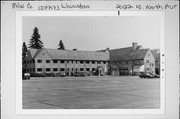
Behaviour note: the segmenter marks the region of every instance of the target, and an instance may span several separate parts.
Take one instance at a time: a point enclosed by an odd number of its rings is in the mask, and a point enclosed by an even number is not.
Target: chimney
[[[110,49],[108,48],[106,48],[105,52],[109,52]]]
[[[135,51],[137,47],[137,43],[135,42],[133,42],[132,45],[132,51]]]

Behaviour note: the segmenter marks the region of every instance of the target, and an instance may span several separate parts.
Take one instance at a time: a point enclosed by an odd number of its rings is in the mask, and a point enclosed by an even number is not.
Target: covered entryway
[[[98,76],[102,76],[105,75],[104,68],[101,66],[97,66],[97,74]]]

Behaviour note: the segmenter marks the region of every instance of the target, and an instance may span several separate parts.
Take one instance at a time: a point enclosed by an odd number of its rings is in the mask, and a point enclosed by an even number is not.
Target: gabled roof
[[[110,60],[112,61],[127,60],[128,60],[143,59],[145,59],[143,58],[147,55],[145,54],[150,50],[148,49],[142,49],[142,48],[141,46],[137,46],[136,50],[134,51],[133,52],[132,47],[129,47],[117,49],[109,50],[110,56]]]
[[[151,50],[151,52],[156,60],[160,60],[160,50],[156,49],[158,50]]]
[[[29,49],[29,51],[33,59],[39,54],[42,49]]]
[[[109,60],[109,53],[92,51],[79,51],[65,50],[49,49],[41,49],[35,50],[37,49],[31,49],[30,51],[33,58],[33,59],[38,58],[39,53],[43,50],[45,50],[52,59],[57,59],[72,60]]]

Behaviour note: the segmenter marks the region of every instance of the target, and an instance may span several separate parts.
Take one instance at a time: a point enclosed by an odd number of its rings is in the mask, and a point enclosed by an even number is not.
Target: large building
[[[63,72],[67,74],[68,75],[72,75],[77,72],[90,72],[95,71],[99,74],[100,73],[106,73],[110,75],[137,75],[141,72],[149,72],[155,74],[155,59],[150,49],[145,49],[141,46],[136,43],[132,43],[131,47],[122,48],[118,49],[95,51],[90,51],[68,50],[64,50],[48,49],[42,48],[44,49],[29,49],[27,53],[26,61],[23,66],[23,68],[25,72],[32,73],[56,73]]]
[[[155,59],[155,73],[159,75],[160,73],[160,50],[158,49],[154,49],[156,50],[151,50],[152,53]]]
[[[25,72],[32,73],[56,73],[63,72],[67,74],[65,75],[72,75],[77,72],[86,72],[97,71],[98,68],[99,73],[107,72],[108,63],[109,59],[109,53],[103,52],[86,51],[68,50],[64,50],[48,49],[42,48],[44,49],[29,49],[27,53],[26,61],[23,66],[25,70]]]
[[[132,43],[132,45],[131,47],[127,47],[118,49],[114,49],[110,50],[108,49],[106,50],[109,50],[109,73],[112,75],[137,75],[141,72],[146,72],[153,73],[154,75],[155,71],[155,59],[150,50],[151,49],[145,49],[140,45],[139,45],[136,43]]]

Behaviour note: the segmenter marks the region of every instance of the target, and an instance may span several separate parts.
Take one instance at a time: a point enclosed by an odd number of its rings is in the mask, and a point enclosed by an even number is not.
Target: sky
[[[62,40],[64,44],[66,49],[72,49],[92,51],[100,50],[108,48],[113,49],[119,48],[128,47],[132,46],[132,42],[136,42],[144,48],[159,49],[160,45],[160,24],[158,18],[150,16],[141,16],[137,17],[129,16],[48,16],[43,16],[39,17],[33,16],[35,17],[23,17],[22,21],[22,30],[23,34],[22,38],[24,43],[29,44],[29,40],[32,36],[34,27],[37,27],[41,36],[41,40],[43,43],[45,48],[57,49],[59,41]]]

